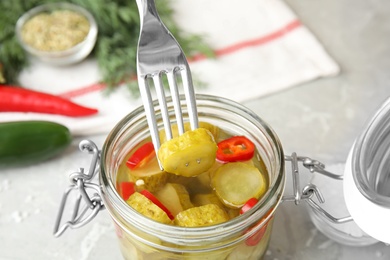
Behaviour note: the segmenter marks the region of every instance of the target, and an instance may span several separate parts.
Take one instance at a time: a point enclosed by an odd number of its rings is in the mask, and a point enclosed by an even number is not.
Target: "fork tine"
[[[160,146],[160,141],[156,118],[154,108],[151,92],[146,76],[138,76],[138,81],[141,98],[144,105],[145,113],[147,119],[148,125],[150,129],[152,141],[155,149],[157,151]]]
[[[195,99],[196,101],[194,89],[193,87],[191,75],[188,65],[185,67],[187,68],[180,70],[183,83],[183,86],[185,94],[187,105],[188,112],[191,128],[193,130],[197,128],[198,128],[198,117],[196,104]]]
[[[176,78],[176,74],[178,69],[174,69],[173,71],[167,73],[168,82],[170,89],[173,104],[176,118],[179,135],[183,134],[184,132],[184,125],[180,100],[179,97],[179,93]]]
[[[158,101],[159,101],[160,108],[164,126],[166,136],[167,140],[173,139],[172,138],[172,133],[168,110],[166,101],[165,96],[164,85],[163,87],[161,76],[161,72],[156,74],[152,77],[153,79],[154,84]]]

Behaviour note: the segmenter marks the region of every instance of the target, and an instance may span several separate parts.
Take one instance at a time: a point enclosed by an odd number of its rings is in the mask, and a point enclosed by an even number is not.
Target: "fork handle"
[[[157,20],[160,20],[155,4],[155,1],[153,0],[136,0],[136,1],[138,8],[140,19],[141,26],[142,28],[145,16],[150,15],[151,15],[157,18]]]

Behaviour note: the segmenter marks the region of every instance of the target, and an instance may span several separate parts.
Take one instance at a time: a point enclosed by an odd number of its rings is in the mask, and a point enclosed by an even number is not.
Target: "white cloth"
[[[190,62],[193,77],[198,78],[207,84],[206,88],[196,89],[196,93],[203,93],[221,96],[240,102],[273,93],[316,78],[336,75],[339,71],[339,67],[326,52],[323,47],[313,35],[299,20],[282,0],[229,0],[228,4],[223,0],[199,0],[195,1],[183,0],[175,2],[175,19],[186,32],[201,33],[217,54],[217,59],[208,59],[202,58]],[[22,72],[21,77],[21,82],[24,87],[68,97],[74,102],[99,109],[99,114],[90,117],[80,118],[71,118],[62,116],[33,113],[0,113],[0,121],[41,119],[54,121],[66,125],[74,135],[85,135],[99,133],[108,133],[121,118],[142,104],[140,100],[132,98],[124,86],[120,86],[115,92],[107,96],[99,85],[94,85],[100,78],[98,67],[93,59],[88,59],[79,64],[68,67],[53,67],[37,62],[29,69]]]

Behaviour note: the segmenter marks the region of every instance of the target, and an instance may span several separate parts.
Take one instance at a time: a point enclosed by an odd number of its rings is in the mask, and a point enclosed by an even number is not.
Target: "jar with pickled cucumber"
[[[217,97],[197,95],[199,126],[195,131],[190,129],[185,108],[183,110],[185,132],[179,136],[176,125],[172,126],[173,138],[166,141],[161,114],[156,110],[157,124],[160,130],[161,145],[159,151],[154,150],[144,110],[140,107],[124,118],[110,133],[101,151],[100,180],[104,205],[114,221],[124,259],[141,260],[188,259],[234,260],[243,259],[261,259],[265,253],[270,239],[274,215],[283,195],[285,182],[284,163],[284,156],[279,139],[268,125],[242,105]],[[168,110],[173,111],[173,102],[167,99]]]

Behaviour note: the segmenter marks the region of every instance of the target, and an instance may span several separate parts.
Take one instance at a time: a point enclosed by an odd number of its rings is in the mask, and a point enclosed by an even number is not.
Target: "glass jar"
[[[332,171],[345,173],[336,178],[330,178],[326,176],[314,175],[310,182],[324,192],[326,200],[322,208],[325,212],[319,209],[313,203],[308,207],[310,219],[323,234],[340,243],[351,246],[364,246],[374,244],[379,242],[390,243],[390,231],[387,227],[390,216],[390,105],[390,99],[387,99],[376,112],[356,140],[350,151],[345,164],[339,165]],[[341,218],[329,217],[328,213],[339,217],[349,215],[348,217]]]
[[[221,224],[206,227],[186,228],[162,224],[145,217],[127,205],[115,189],[118,170],[127,153],[142,140],[150,135],[143,107],[137,109],[121,120],[108,136],[101,152],[92,141],[84,140],[79,144],[80,151],[92,154],[91,164],[87,173],[81,168],[69,175],[72,185],[65,190],[55,224],[54,236],[59,237],[68,227],[75,228],[82,227],[93,219],[101,209],[106,208],[113,219],[123,254],[126,259],[220,259],[224,260],[241,259],[261,259],[265,253],[270,239],[273,217],[280,203],[284,201],[294,201],[297,206],[302,200],[307,203],[310,217],[318,229],[328,237],[340,243],[353,246],[363,246],[379,242],[390,243],[390,232],[387,227],[390,216],[390,166],[390,98],[386,101],[373,117],[350,151],[343,175],[333,173],[340,172],[339,165],[337,169],[325,170],[325,165],[318,161],[304,156],[298,156],[295,152],[290,155],[284,155],[280,141],[271,128],[260,118],[242,105],[223,98],[204,95],[197,95],[197,104],[199,120],[219,127],[234,135],[245,135],[254,142],[259,153],[259,167],[268,174],[269,188],[259,202],[246,213]],[[301,189],[300,184],[298,163],[302,163],[304,167],[313,173],[311,181]],[[70,221],[61,224],[68,198],[71,193],[76,193],[77,198],[73,205]],[[290,162],[293,194],[284,196],[286,174],[285,169],[285,162]],[[161,114],[157,102],[154,102],[159,129],[162,125]],[[167,101],[172,123],[174,118],[171,100]],[[184,104],[182,104],[184,119],[189,118]],[[93,179],[98,174],[100,179],[100,184],[93,183]],[[327,196],[335,203],[324,203]],[[340,215],[349,213],[348,217]],[[82,200],[86,206],[81,206]]]
[[[344,192],[347,208],[357,225],[369,235],[385,243],[390,243],[390,232],[388,223],[390,218],[390,119],[390,99],[387,99],[381,106],[370,120],[361,135],[357,138],[353,147],[350,152],[346,165],[344,183]]]
[[[143,259],[230,259],[261,259],[266,251],[271,233],[273,216],[281,200],[285,186],[284,156],[280,141],[271,128],[259,117],[240,104],[218,97],[197,95],[197,104],[199,121],[210,123],[237,135],[244,135],[250,138],[255,144],[268,174],[269,182],[269,189],[256,206],[246,213],[227,222],[211,226],[191,228],[187,228],[162,224],[145,217],[127,205],[117,192],[115,188],[118,167],[128,152],[132,148],[142,140],[149,136],[149,129],[147,124],[143,107],[138,108],[123,119],[111,132],[107,138],[101,153],[100,168],[100,178],[102,197],[105,206],[114,221],[122,251],[125,258],[134,260]],[[156,115],[160,128],[163,122],[156,102]],[[171,100],[167,100],[169,110],[173,112]],[[188,118],[185,106],[183,106],[184,119]]]

